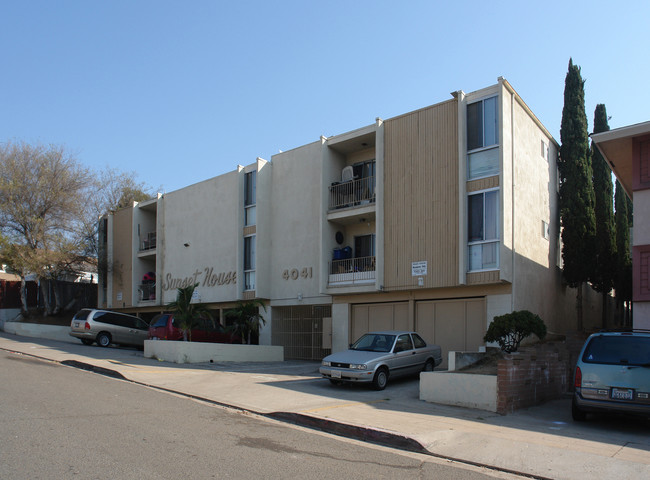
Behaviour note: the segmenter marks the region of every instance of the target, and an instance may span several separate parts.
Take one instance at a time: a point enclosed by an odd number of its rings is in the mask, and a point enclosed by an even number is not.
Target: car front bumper
[[[324,378],[338,381],[353,382],[372,382],[374,375],[374,370],[364,370],[330,367],[320,366],[319,371]]]

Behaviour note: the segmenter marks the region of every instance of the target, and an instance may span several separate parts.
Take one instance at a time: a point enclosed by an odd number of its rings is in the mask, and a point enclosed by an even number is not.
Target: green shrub
[[[494,317],[493,321],[489,326],[486,334],[483,339],[487,342],[497,342],[502,350],[507,353],[516,352],[522,340],[531,334],[535,334],[540,340],[545,338],[547,331],[544,323],[539,316],[526,310],[521,311],[514,311],[510,313]]]

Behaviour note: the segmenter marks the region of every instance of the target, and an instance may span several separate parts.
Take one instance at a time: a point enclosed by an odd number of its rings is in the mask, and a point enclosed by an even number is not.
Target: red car
[[[187,339],[196,342],[227,343],[241,343],[241,338],[226,331],[220,323],[211,321],[207,319],[201,319],[198,326],[191,330],[191,337]],[[159,314],[153,318],[149,328],[148,339],[173,340],[183,340],[183,332],[180,326],[180,322],[174,318],[173,314]]]

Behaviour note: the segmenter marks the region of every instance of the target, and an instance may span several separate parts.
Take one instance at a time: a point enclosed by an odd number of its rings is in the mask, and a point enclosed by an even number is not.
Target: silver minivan
[[[578,359],[574,377],[575,391],[572,404],[572,416],[575,421],[584,421],[588,413],[606,412],[636,414],[650,417],[650,330],[633,330],[621,332],[603,332],[592,334],[585,343]]]
[[[114,344],[142,347],[148,335],[149,325],[138,317],[122,313],[105,310],[93,309],[82,309],[72,318],[70,335],[79,339],[86,345],[90,345],[95,342],[100,346],[105,347]]]

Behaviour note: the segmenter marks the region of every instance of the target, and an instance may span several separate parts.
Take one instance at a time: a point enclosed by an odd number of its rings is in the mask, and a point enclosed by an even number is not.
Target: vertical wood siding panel
[[[428,274],[425,278],[425,287],[431,288],[457,285],[458,246],[457,238],[458,224],[458,198],[457,105],[454,100],[387,121],[385,125],[385,204],[385,285],[387,289],[401,289],[417,286],[417,279],[411,278],[411,262],[423,260],[428,261]]]

